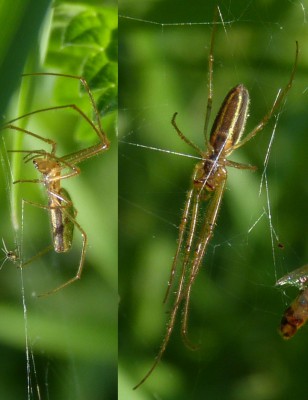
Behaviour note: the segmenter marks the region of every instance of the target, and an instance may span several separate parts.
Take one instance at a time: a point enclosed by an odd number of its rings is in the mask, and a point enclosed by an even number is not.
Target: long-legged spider
[[[5,255],[3,260],[0,266],[0,271],[6,262],[6,261],[10,261],[15,264],[18,263],[19,263],[20,259],[18,247],[17,247],[13,250],[8,250],[4,240],[2,237],[2,242],[3,246],[1,249]]]
[[[277,286],[281,286],[285,285],[294,286],[300,289],[300,293],[298,295],[288,308],[285,311],[282,318],[280,323],[279,332],[284,339],[289,339],[295,335],[299,329],[307,322],[308,318],[308,265],[303,265],[305,266],[300,267],[279,279],[276,283]]]
[[[296,41],[295,62],[288,83],[279,93],[272,106],[260,122],[242,139],[248,114],[249,100],[249,93],[243,84],[239,84],[229,91],[225,98],[217,115],[211,130],[209,140],[207,138],[207,133],[212,106],[213,90],[212,86],[213,66],[214,60],[213,53],[215,30],[215,18],[212,31],[208,63],[209,74],[208,83],[208,94],[204,132],[205,142],[207,150],[203,151],[186,137],[177,126],[176,122],[177,112],[173,116],[171,122],[180,138],[184,141],[198,153],[203,161],[196,163],[191,181],[191,188],[187,194],[185,206],[179,227],[178,244],[173,261],[164,303],[168,298],[178,264],[181,263],[181,268],[178,285],[175,292],[175,298],[172,305],[166,331],[159,351],[150,369],[134,389],[143,384],[152,373],[163,356],[173,330],[179,309],[182,305],[183,317],[181,324],[181,332],[183,340],[187,347],[195,349],[188,338],[187,330],[190,299],[192,287],[200,269],[209,242],[212,237],[226,184],[227,176],[227,167],[255,170],[254,166],[240,164],[226,159],[232,152],[245,144],[263,129],[285,98],[292,85],[298,60],[298,45]]]
[[[54,250],[59,253],[67,252],[71,248],[73,236],[74,226],[78,229],[82,237],[82,247],[80,259],[76,275],[61,285],[42,295],[48,295],[57,291],[80,279],[84,265],[87,242],[87,234],[75,219],[77,212],[67,191],[61,187],[62,180],[67,179],[80,174],[80,170],[77,164],[109,149],[109,141],[105,133],[102,128],[100,117],[93,95],[85,79],[81,77],[67,74],[47,73],[31,73],[22,76],[54,76],[75,79],[79,81],[87,93],[94,113],[94,123],[76,104],[71,104],[49,107],[36,110],[23,115],[8,122],[1,129],[8,129],[19,132],[33,137],[51,146],[50,152],[43,150],[10,150],[10,152],[26,153],[23,159],[25,163],[32,161],[35,167],[42,176],[38,179],[25,180],[25,179],[15,181],[14,184],[19,183],[35,183],[42,184],[46,190],[48,198],[48,205],[43,205],[24,200],[25,202],[36,206],[48,210],[50,217]],[[86,122],[96,134],[99,140],[97,144],[64,156],[56,155],[57,143],[53,140],[43,137],[26,129],[14,125],[15,122],[23,118],[36,114],[60,109],[71,109],[77,112]],[[21,266],[26,265],[37,256],[35,256]],[[42,255],[45,251],[38,253]]]

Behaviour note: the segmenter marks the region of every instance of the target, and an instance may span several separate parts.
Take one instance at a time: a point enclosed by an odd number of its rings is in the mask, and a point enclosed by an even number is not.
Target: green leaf
[[[118,109],[118,102],[117,91],[115,87],[109,87],[99,98],[97,101],[97,105],[99,112],[100,110],[101,115],[105,115]]]
[[[118,29],[116,29],[112,31],[111,36],[111,40],[109,44],[106,49],[106,53],[108,58],[112,61],[118,62]]]
[[[97,46],[101,47],[108,43],[109,39],[109,31],[103,15],[94,10],[90,9],[80,13],[70,21],[64,33],[63,45],[76,45]]]
[[[117,64],[113,62],[107,62],[104,52],[100,52],[91,57],[87,60],[82,73],[83,76],[87,81],[92,90],[108,88],[111,85],[115,85],[117,82]]]

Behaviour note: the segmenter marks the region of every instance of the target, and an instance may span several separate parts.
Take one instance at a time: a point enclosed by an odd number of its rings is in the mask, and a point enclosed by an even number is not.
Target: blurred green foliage
[[[3,321],[0,328],[0,346],[3,359],[0,382],[0,396],[6,399],[33,398],[111,399],[116,397],[117,349],[117,158],[116,134],[117,116],[116,110],[117,94],[117,9],[115,1],[57,2],[51,4],[47,1],[40,15],[28,8],[27,21],[20,30],[22,14],[13,21],[14,27],[10,26],[10,34],[19,33],[18,39],[1,35],[1,40],[7,41],[0,49],[7,48],[1,68],[10,60],[13,66],[22,54],[7,43],[18,43],[24,56],[16,68],[1,70],[1,80],[19,82],[21,73],[50,72],[83,76],[87,79],[102,118],[102,125],[111,143],[110,151],[80,164],[81,174],[74,178],[63,181],[63,186],[69,191],[78,212],[77,220],[88,235],[88,245],[83,275],[80,281],[54,295],[39,299],[31,294],[45,293],[76,274],[82,243],[79,230],[75,230],[73,249],[67,254],[57,254],[53,251],[37,259],[21,272],[7,260],[1,271],[1,298],[0,305]],[[38,179],[37,174],[31,163],[24,164],[21,153],[8,153],[7,150],[51,149],[43,142],[7,129],[1,131],[1,162],[0,175],[1,205],[1,234],[9,251],[18,246],[23,260],[28,259],[50,244],[50,227],[46,210],[23,203],[22,199],[47,205],[46,195],[40,185],[23,183],[12,185],[12,181],[18,179]],[[9,105],[2,117],[5,122],[41,108],[75,104],[91,119],[94,115],[88,95],[75,79],[47,76],[24,76],[21,86],[11,98],[7,93],[5,99]],[[44,138],[55,139],[59,156],[83,149],[97,142],[97,137],[82,117],[72,110],[55,110],[23,118],[16,123]],[[8,8],[0,7],[0,20],[10,17]],[[14,230],[11,215],[16,212],[19,226]],[[25,309],[22,304],[22,278],[25,289]],[[29,364],[26,363],[26,347],[29,351]]]
[[[224,24],[217,27],[214,51],[214,89],[212,121],[227,91],[238,83],[243,83],[250,91],[251,103],[246,133],[257,125],[272,105],[278,92],[288,81],[294,61],[296,39],[300,47],[299,63],[292,90],[277,114],[256,138],[233,154],[229,159],[258,166],[257,172],[229,169],[228,183],[214,235],[209,246],[203,267],[193,288],[189,325],[190,338],[201,346],[194,352],[187,350],[181,340],[178,322],[162,361],[147,382],[135,392],[131,390],[145,374],[153,363],[163,336],[171,303],[163,307],[162,302],[176,245],[178,227],[195,160],[150,150],[155,148],[195,155],[187,145],[179,139],[170,122],[174,112],[178,112],[177,123],[186,136],[200,146],[204,146],[202,134],[207,96],[207,61],[215,2],[153,1],[144,2],[120,0],[119,7],[120,62],[119,67],[120,86],[119,99],[120,122],[119,173],[119,260],[120,310],[119,317],[120,399],[246,399],[267,400],[305,398],[307,327],[303,328],[290,342],[283,341],[277,331],[283,311],[296,295],[296,290],[282,290],[274,286],[277,278],[308,261],[308,247],[305,233],[308,195],[306,157],[308,145],[307,122],[307,3],[300,4],[284,1],[257,1],[246,3],[236,0],[219,2]],[[268,151],[269,162],[265,170],[264,161]],[[273,144],[269,144],[274,133]]]
[[[20,81],[20,77],[24,67],[27,58],[30,52],[36,51],[38,43],[39,31],[42,21],[51,2],[50,0],[43,0],[39,2],[32,0],[18,0],[11,3],[2,0],[0,3],[0,17],[1,29],[0,52],[0,85],[1,89],[0,106],[0,111],[2,119],[10,97],[12,93],[18,86]]]

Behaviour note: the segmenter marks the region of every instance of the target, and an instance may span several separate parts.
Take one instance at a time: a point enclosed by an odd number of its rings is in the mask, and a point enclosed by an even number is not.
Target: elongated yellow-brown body
[[[229,154],[230,149],[239,141],[244,131],[245,126],[248,114],[249,102],[249,95],[248,91],[243,84],[239,84],[228,92],[215,119],[210,135],[210,141],[214,154]]]
[[[46,188],[48,195],[48,206],[50,217],[52,232],[54,250],[59,253],[67,252],[71,247],[73,238],[74,224],[73,220],[76,216],[76,212],[72,204],[71,199],[67,191],[63,188],[61,188],[61,175],[61,166],[58,161],[52,159],[47,157],[35,158],[33,161],[34,165],[42,174],[44,178],[44,185]]]
[[[202,167],[201,166],[194,182],[195,186],[202,188],[204,183],[208,191],[213,191],[220,185],[223,180],[227,178],[227,171],[224,166],[226,156],[232,152],[234,146],[240,139],[243,133],[248,114],[249,102],[249,95],[247,90],[241,83],[229,91],[224,100],[214,122],[210,135],[210,147],[205,156],[205,160]]]
[[[59,253],[63,252],[67,252],[71,247],[73,238],[74,224],[71,218],[75,218],[75,210],[71,203],[71,199],[67,191],[63,188],[60,188],[59,194],[62,199],[57,202],[62,206],[58,206],[49,210],[51,223],[53,240],[54,246],[55,251]],[[65,201],[61,200],[65,198]],[[49,206],[51,203],[49,200]],[[52,203],[54,204],[54,200]]]

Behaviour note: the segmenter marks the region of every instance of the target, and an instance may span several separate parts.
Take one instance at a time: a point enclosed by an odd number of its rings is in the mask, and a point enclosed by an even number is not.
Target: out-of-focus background
[[[80,164],[81,174],[61,182],[70,195],[78,213],[75,219],[88,235],[88,246],[81,280],[53,295],[38,299],[35,295],[55,288],[76,274],[80,258],[82,243],[80,232],[75,228],[73,246],[69,254],[57,254],[53,250],[35,260],[21,272],[9,259],[5,261],[0,272],[0,351],[1,355],[0,390],[2,399],[116,399],[117,365],[117,154],[116,136],[117,116],[117,6],[115,1],[72,1],[38,2],[29,0],[0,5],[1,37],[0,52],[1,124],[40,108],[76,104],[91,120],[94,116],[87,94],[76,79],[46,76],[33,76],[21,78],[22,73],[51,72],[85,76],[97,103],[103,127],[113,145],[108,152],[96,156]],[[42,140],[36,140],[10,129],[1,130],[0,144],[1,150],[0,180],[1,204],[0,210],[1,222],[0,238],[8,250],[19,252],[21,262],[34,256],[52,242],[47,210],[22,202],[22,199],[47,206],[46,192],[42,185],[31,183],[11,184],[16,179],[39,179],[31,161],[25,164],[20,153],[8,153],[7,150],[51,150]],[[20,119],[16,124],[40,136],[57,142],[57,156],[63,156],[88,147],[98,142],[98,138],[82,117],[72,110],[55,110]],[[17,216],[12,222],[12,214]]]
[[[308,197],[307,174],[307,61],[307,2],[267,1],[242,2],[236,0],[219,2],[224,24],[217,27],[214,50],[214,91],[212,121],[227,91],[238,83],[243,83],[249,90],[251,102],[246,132],[250,131],[263,117],[273,104],[279,89],[288,83],[295,56],[295,40],[300,43],[299,63],[292,88],[286,99],[268,125],[257,137],[229,157],[233,160],[258,166],[257,172],[231,169],[216,228],[198,277],[192,291],[189,325],[190,338],[201,346],[195,353],[184,347],[177,324],[163,359],[147,382],[134,393],[131,389],[148,371],[159,349],[165,330],[170,304],[163,306],[162,302],[176,245],[179,223],[195,160],[153,150],[161,149],[195,155],[191,149],[179,139],[170,122],[174,112],[178,112],[177,122],[182,131],[199,146],[204,147],[202,135],[207,97],[207,62],[214,11],[217,2],[151,1],[144,2],[120,0],[119,5],[120,46],[119,139],[119,261],[120,309],[119,313],[120,399],[248,399],[265,400],[298,399],[306,396],[307,327],[302,328],[292,340],[284,341],[277,332],[283,312],[297,294],[297,288],[283,289],[274,286],[277,278],[308,262],[307,227]],[[264,165],[267,152],[269,157],[266,171]]]

